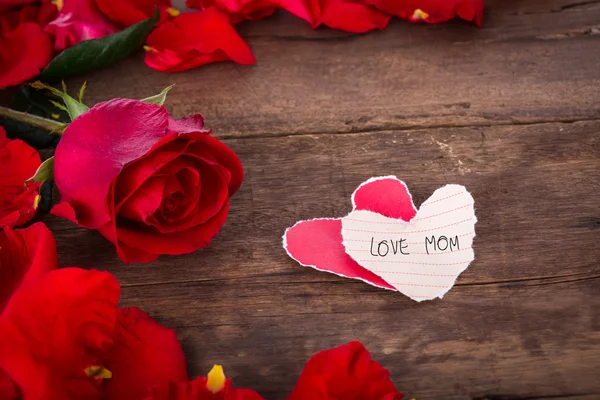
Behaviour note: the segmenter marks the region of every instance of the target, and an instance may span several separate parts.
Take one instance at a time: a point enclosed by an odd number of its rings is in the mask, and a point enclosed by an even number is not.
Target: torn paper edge
[[[343,274],[320,268],[315,265],[307,264],[302,263],[291,254],[288,249],[287,239],[287,235],[288,231],[292,229],[297,225],[301,223],[313,221],[326,220],[341,220],[341,218],[312,218],[314,219],[302,220],[296,222],[293,226],[286,228],[286,229],[282,237],[282,244],[288,256],[294,260],[299,264],[305,267],[309,267],[321,272],[325,272],[339,276],[344,278],[361,281],[375,287],[387,290],[394,292],[398,292],[395,288],[391,288],[380,286],[359,277],[355,277],[347,276]],[[366,270],[380,277],[384,282],[385,280],[378,275],[368,270],[361,265],[358,262],[356,263]],[[344,253],[354,260],[356,262],[345,250],[345,245],[344,247]],[[343,235],[342,237],[342,246],[343,244]],[[341,230],[340,233],[341,236]]]
[[[352,211],[356,210],[355,196],[358,191],[364,186],[368,184],[376,181],[383,180],[392,179],[397,181],[404,186],[409,197],[413,208],[415,212],[419,212],[415,205],[412,195],[406,183],[394,175],[386,175],[388,176],[372,177],[365,181],[360,184],[354,191],[351,197],[352,207]],[[408,220],[404,222],[409,222]]]

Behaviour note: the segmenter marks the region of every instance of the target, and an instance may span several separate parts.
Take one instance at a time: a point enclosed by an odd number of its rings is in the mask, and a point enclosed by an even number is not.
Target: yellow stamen
[[[224,388],[225,384],[226,377],[225,377],[223,369],[221,365],[214,365],[210,372],[208,373],[206,386],[208,390],[214,394],[220,392]]]
[[[144,45],[143,48],[146,52],[153,52],[157,51],[156,49],[150,46]]]
[[[33,204],[33,208],[36,209],[37,209],[41,200],[41,194],[40,196],[39,194],[35,196]]]
[[[61,11],[64,5],[64,0],[51,0],[51,3],[57,7],[59,12],[60,11]]]
[[[425,12],[420,9],[416,9],[413,14],[412,19],[417,20],[425,20],[429,18],[429,14]]]
[[[84,370],[87,376],[91,378],[100,379],[108,379],[112,378],[112,372],[109,370],[101,366],[89,366],[84,369]]]
[[[171,7],[170,7],[166,9],[166,12],[172,17],[176,17],[180,15],[181,13],[180,11],[175,8]]]
[[[60,117],[60,115],[58,114],[52,113],[51,116],[53,119],[59,119]]]

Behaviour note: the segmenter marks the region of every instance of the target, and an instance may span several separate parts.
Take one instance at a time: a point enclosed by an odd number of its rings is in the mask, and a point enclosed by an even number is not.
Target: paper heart
[[[362,280],[375,286],[399,291],[417,301],[430,300],[444,295],[453,285],[456,279],[475,257],[472,248],[475,220],[473,199],[462,185],[449,185],[437,190],[417,211],[405,183],[392,176],[368,179],[352,195],[353,211],[342,219],[318,219],[299,222],[284,233],[283,245],[290,256],[303,265],[342,276]]]

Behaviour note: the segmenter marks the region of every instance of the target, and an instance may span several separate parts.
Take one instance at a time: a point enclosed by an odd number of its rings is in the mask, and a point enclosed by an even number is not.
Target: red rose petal
[[[61,51],[82,41],[87,40],[98,39],[118,31],[118,28],[111,23],[97,8],[93,0],[63,0],[64,4],[57,18],[46,26],[45,31],[51,34],[55,38],[54,45],[56,50]]]
[[[0,232],[0,314],[18,287],[34,281],[46,273],[58,268],[58,264],[55,241],[49,229],[42,223],[37,223],[25,229],[12,230],[9,226]]]
[[[111,220],[107,199],[109,188],[112,182],[128,163],[139,158],[148,152],[152,146],[167,135],[168,116],[165,108],[135,100],[123,99],[117,99],[97,104],[87,112],[74,120],[67,128],[55,152],[54,177],[63,202],[69,202],[75,211],[78,223],[89,228],[97,228]]]
[[[155,213],[162,203],[165,186],[167,178],[163,177],[152,177],[143,183],[141,187],[125,202],[120,210],[118,215],[141,222],[145,222],[148,218]]]
[[[323,0],[321,3],[321,11],[320,22],[332,28],[357,33],[364,33],[376,29],[384,29],[388,24],[391,17],[371,6],[347,0]]]
[[[173,140],[176,135],[170,135],[159,142],[155,149],[160,151],[151,151],[137,160],[127,165],[119,175],[116,182],[115,191],[115,209],[117,213],[124,202],[137,191],[141,185],[161,168],[178,157],[182,155],[189,145],[190,142]]]
[[[286,400],[328,399],[363,400],[399,400],[404,396],[397,391],[389,378],[389,372],[376,362],[372,360],[370,354],[361,343],[355,341],[335,348],[318,353],[311,358],[305,366],[294,389]]]
[[[0,399],[7,400],[22,400],[22,395],[18,388],[12,380],[4,371],[0,369]]]
[[[23,285],[13,296],[0,317],[0,331],[3,335],[0,345],[0,369],[4,370],[21,390],[24,398],[62,400],[72,399],[74,395],[91,400],[101,398],[99,387],[83,372],[87,366],[100,364],[102,356],[111,348],[116,319],[116,308],[119,295],[119,285],[112,275],[95,271],[88,271],[76,268],[64,268],[47,273],[33,282]]]
[[[34,205],[40,183],[24,185],[25,181],[34,175],[41,162],[38,152],[21,140],[11,140],[6,138],[5,130],[0,126],[0,163],[1,167],[0,172],[0,229],[7,226],[16,226],[24,224],[32,218],[36,211]]]
[[[108,355],[109,362],[107,366],[114,376],[104,384],[104,398],[112,400],[124,400],[141,399],[148,395],[153,386],[166,384],[171,381],[177,382],[189,380],[186,369],[185,357],[174,331],[159,324],[142,311],[135,308],[119,309],[117,315],[117,323],[114,336],[114,344]]]
[[[191,156],[204,157],[204,159],[213,160],[227,169],[231,174],[231,178],[229,184],[229,194],[233,195],[240,187],[244,177],[244,171],[240,160],[235,153],[223,143],[211,136],[194,133],[181,135],[183,137],[192,141],[186,153]]]
[[[147,19],[153,15],[156,8],[159,7],[162,11],[167,8],[171,7],[171,0],[94,0],[99,9],[111,20],[116,23],[126,27],[137,23]]]
[[[149,36],[147,40],[148,50],[146,54],[145,61],[148,66],[159,71],[168,72],[177,72],[193,68],[210,63],[229,60],[246,65],[255,64],[255,59],[250,48],[234,29],[227,15],[212,7],[200,12],[182,14],[176,18],[157,27]]]
[[[117,227],[117,236],[120,242],[139,251],[145,251],[152,254],[167,254],[174,255],[185,254],[207,246],[223,225],[227,216],[229,205],[229,200],[227,200],[222,209],[212,218],[204,224],[190,228],[186,230],[169,233],[163,233],[142,231],[121,227]]]
[[[46,33],[40,23],[48,17],[48,7],[56,8],[48,4],[44,6],[26,6],[18,11],[9,12],[0,16],[0,88],[16,85],[38,75],[43,68],[51,61],[54,51],[50,35]]]
[[[222,390],[216,393],[212,393],[207,387],[207,377],[200,377],[188,382],[170,382],[166,384],[158,385],[154,387],[149,395],[143,400],[264,400],[259,394],[252,390],[248,389],[242,389],[232,388],[232,379],[226,379]]]

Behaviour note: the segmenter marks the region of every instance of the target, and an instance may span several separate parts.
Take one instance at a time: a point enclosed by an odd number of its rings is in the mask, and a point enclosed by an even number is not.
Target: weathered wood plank
[[[326,29],[311,31],[303,22],[287,16],[244,25],[240,28],[250,42],[258,61],[256,66],[246,67],[229,64],[212,65],[179,74],[163,74],[144,69],[141,58],[132,58],[115,67],[85,77],[90,83],[89,100],[95,102],[115,96],[145,97],[174,82],[178,85],[169,95],[168,107],[177,117],[202,112],[218,137],[273,136],[300,133],[350,132],[442,126],[487,125],[600,118],[600,69],[599,2],[556,1],[490,1],[484,27],[480,29],[460,22],[434,26],[418,26],[396,20],[384,31],[358,36]]]
[[[244,186],[235,197],[227,225],[209,248],[187,256],[160,258],[155,264],[125,266],[116,259],[113,247],[96,234],[51,217],[45,219],[58,237],[61,264],[110,269],[123,283],[122,305],[138,305],[162,322],[177,329],[188,356],[192,374],[202,374],[215,362],[223,363],[237,384],[255,387],[271,399],[282,399],[292,386],[305,360],[314,352],[355,338],[364,341],[373,351],[375,357],[393,371],[394,381],[406,392],[420,399],[469,399],[483,393],[501,393],[535,397],[571,395],[586,399],[600,396],[600,313],[600,268],[598,183],[600,179],[600,121],[463,128],[446,128],[333,135],[301,135],[276,138],[230,139],[225,142],[239,154],[248,172]],[[350,209],[350,195],[357,185],[369,176],[395,174],[406,181],[418,205],[445,182],[464,184],[475,197],[477,217],[476,260],[443,300],[419,305],[400,295],[299,266],[281,248],[280,238],[285,228],[304,218],[344,216]]]
[[[350,195],[361,182],[371,176],[395,174],[408,183],[417,205],[421,203],[437,188],[449,182],[463,184],[471,191],[476,201],[476,212],[481,222],[477,225],[477,262],[483,266],[477,271],[467,271],[459,282],[472,283],[586,273],[597,269],[598,245],[597,219],[600,215],[597,196],[600,173],[600,122],[579,122],[570,124],[549,124],[468,128],[443,128],[424,131],[383,132],[363,134],[325,135],[254,139],[225,140],[240,156],[246,169],[245,183],[233,199],[230,218],[220,234],[210,247],[197,253],[194,262],[197,268],[189,268],[190,256],[162,258],[149,265],[123,265],[118,262],[110,244],[102,241],[97,233],[76,229],[73,224],[55,219],[48,219],[54,231],[82,238],[76,241],[64,241],[61,255],[63,265],[82,264],[92,267],[110,266],[127,283],[142,283],[215,279],[206,269],[216,269],[221,279],[249,278],[271,280],[274,274],[289,273],[306,276],[282,251],[279,241],[284,229],[301,219],[342,216],[350,211]]]

